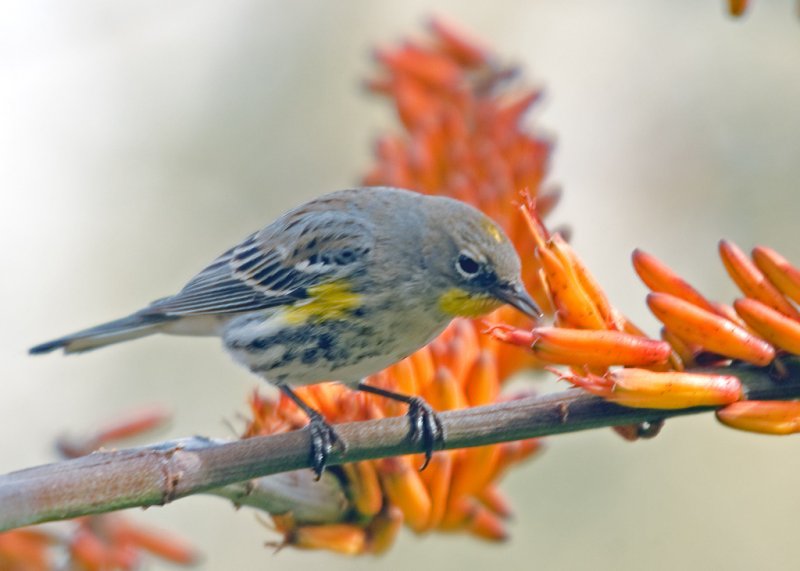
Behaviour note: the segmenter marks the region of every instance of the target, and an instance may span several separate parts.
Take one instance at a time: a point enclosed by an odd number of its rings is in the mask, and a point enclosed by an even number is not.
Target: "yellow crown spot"
[[[452,288],[443,294],[439,299],[439,307],[445,313],[452,316],[471,317],[478,317],[490,312],[501,306],[503,302],[487,295],[476,295],[459,288]]]
[[[485,231],[499,244],[503,242],[503,237],[500,231],[493,221],[487,220],[484,225]]]
[[[347,318],[353,310],[361,305],[361,295],[353,292],[347,280],[340,280],[311,287],[307,291],[311,299],[304,303],[288,308],[285,319],[291,324],[299,324],[308,321],[324,321]]]

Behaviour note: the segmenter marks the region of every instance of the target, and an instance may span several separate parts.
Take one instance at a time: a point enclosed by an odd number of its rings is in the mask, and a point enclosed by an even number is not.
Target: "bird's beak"
[[[528,292],[520,284],[502,284],[492,293],[500,300],[512,306],[526,315],[536,320],[540,319],[544,316],[542,312]]]

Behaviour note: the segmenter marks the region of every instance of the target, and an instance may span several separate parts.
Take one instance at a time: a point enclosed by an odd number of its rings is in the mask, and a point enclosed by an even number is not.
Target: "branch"
[[[309,467],[309,440],[306,430],[223,443],[198,437],[167,442],[145,447],[95,453],[79,458],[27,469],[0,476],[0,531],[31,524],[129,508],[162,505],[189,495],[206,492],[240,500],[248,494],[245,488],[219,488],[265,476]],[[519,399],[492,405],[439,413],[446,435],[445,449],[463,448],[611,426],[644,422],[711,411],[711,407],[671,410],[626,408],[603,400],[575,388],[558,393]],[[329,460],[329,465],[422,452],[421,446],[407,440],[408,422],[404,416],[336,425],[336,430],[349,445],[346,451],[335,450]],[[747,398],[753,400],[781,400],[800,398],[800,358],[785,359],[789,375],[779,381],[771,378],[768,370],[742,366],[712,369],[715,374],[729,373],[737,375],[746,388]]]

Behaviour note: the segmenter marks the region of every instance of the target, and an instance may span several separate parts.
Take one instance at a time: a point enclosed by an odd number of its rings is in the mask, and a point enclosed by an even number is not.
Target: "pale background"
[[[359,84],[371,69],[370,48],[418,32],[426,14],[448,14],[488,40],[503,57],[522,63],[528,77],[546,88],[546,100],[532,120],[559,138],[550,179],[565,186],[566,198],[552,219],[575,227],[575,246],[621,308],[653,333],[657,327],[643,305],[644,290],[630,268],[629,253],[637,245],[663,258],[707,294],[730,301],[735,294],[716,257],[716,240],[726,236],[746,248],[765,243],[800,263],[798,234],[800,151],[800,22],[790,1],[760,0],[745,20],[730,20],[719,1],[640,1],[347,2],[47,1],[0,3],[0,238],[3,249],[0,291],[0,473],[53,459],[52,440],[64,430],[83,431],[133,405],[161,401],[176,411],[171,431],[152,438],[193,434],[229,436],[225,421],[234,418],[256,381],[231,363],[213,340],[153,338],[75,358],[26,356],[27,346],[123,314],[176,289],[214,256],[288,207],[320,193],[353,184],[370,164],[370,141],[394,121],[385,105],[366,97]],[[204,569],[284,569],[323,564],[325,569],[472,568],[539,569],[796,569],[800,563],[798,532],[800,449],[796,438],[770,438],[725,430],[707,417],[671,421],[658,439],[630,446],[606,430],[552,438],[545,456],[515,472],[503,485],[517,506],[510,543],[494,547],[460,536],[403,536],[388,556],[351,560],[326,553],[270,552],[261,543],[274,538],[248,511],[236,512],[222,500],[199,497],[134,515],[141,520],[181,531],[207,552]]]

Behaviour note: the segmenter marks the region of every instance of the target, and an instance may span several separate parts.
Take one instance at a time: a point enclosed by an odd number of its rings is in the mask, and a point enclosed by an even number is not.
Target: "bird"
[[[444,432],[437,414],[421,397],[397,393],[364,383],[365,378],[404,358],[436,338],[455,317],[479,317],[507,303],[537,321],[543,314],[522,283],[520,258],[504,231],[479,209],[455,199],[388,187],[358,187],[328,193],[295,207],[216,258],[174,295],[162,298],[127,316],[31,347],[30,354],[41,354],[61,349],[66,353],[79,353],[157,333],[181,335],[218,336],[234,360],[277,387],[309,417],[311,467],[319,478],[335,445],[347,448],[332,426],[294,392],[296,387],[334,380],[354,389],[407,403],[410,425],[408,437],[425,448],[424,469],[437,443],[444,442]]]

